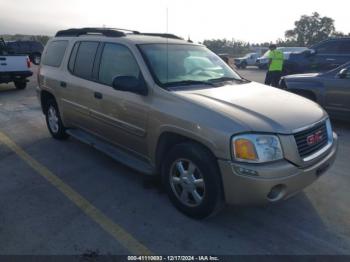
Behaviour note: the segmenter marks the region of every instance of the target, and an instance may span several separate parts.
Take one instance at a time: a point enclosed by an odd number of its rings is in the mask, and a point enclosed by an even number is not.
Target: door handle
[[[97,99],[102,99],[103,97],[102,93],[98,92],[94,92],[94,97]]]
[[[330,58],[325,59],[328,61],[335,61],[337,59]]]
[[[1,63],[2,66],[6,66],[8,64],[6,63]]]
[[[61,80],[60,85],[61,87],[66,88],[67,87],[67,83],[62,81]]]

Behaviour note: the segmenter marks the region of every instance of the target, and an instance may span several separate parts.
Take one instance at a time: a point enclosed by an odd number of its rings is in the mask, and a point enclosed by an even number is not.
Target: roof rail
[[[180,37],[173,34],[163,33],[139,33],[140,35],[151,36],[155,36],[167,38],[174,39],[178,39],[182,40],[184,39]]]
[[[140,33],[137,31],[125,29],[113,28],[70,28],[72,29],[62,30],[57,32],[55,36],[57,37],[61,37],[78,36],[92,34],[100,34],[109,37],[121,37],[126,35],[126,33],[136,34]]]
[[[154,36],[174,39],[178,39],[182,40],[184,39],[180,37],[173,34],[163,33],[141,33],[137,31],[133,30],[114,28],[70,28],[72,29],[62,30],[57,32],[55,36],[56,37],[77,37],[83,35],[103,35],[109,37],[122,37],[127,35],[128,34],[132,34],[148,36]]]

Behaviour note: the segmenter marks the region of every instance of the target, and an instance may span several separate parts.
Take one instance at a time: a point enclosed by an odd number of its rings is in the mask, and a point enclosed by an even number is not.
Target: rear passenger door
[[[81,128],[88,131],[92,130],[94,124],[89,111],[92,108],[98,103],[94,96],[94,91],[96,84],[93,78],[93,71],[95,59],[100,43],[97,41],[79,41],[74,43],[68,63],[68,70],[65,70],[66,74],[65,80],[60,83],[61,100],[64,119],[72,126]]]
[[[112,84],[114,78],[118,76],[134,76],[138,78],[142,78],[142,74],[137,62],[132,53],[126,46],[115,43],[105,43],[99,59],[100,60],[99,67],[97,74],[99,83],[95,90],[101,93],[101,97],[98,108],[91,108],[91,116],[100,122],[96,127],[96,132],[103,137],[115,144],[128,150],[143,156],[147,155],[147,145],[146,140],[149,105],[149,96],[144,96],[134,93],[121,91],[113,89]]]

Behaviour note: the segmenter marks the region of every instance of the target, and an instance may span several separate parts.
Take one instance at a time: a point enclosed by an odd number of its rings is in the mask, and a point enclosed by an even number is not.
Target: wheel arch
[[[311,100],[315,102],[318,102],[318,99],[316,93],[313,91],[308,89],[304,89],[296,88],[295,89],[291,89],[290,91],[295,94],[302,96]]]
[[[165,157],[167,152],[171,150],[175,145],[188,142],[189,143],[193,143],[199,146],[209,153],[213,158],[213,159],[217,159],[217,158],[209,146],[197,140],[181,134],[171,131],[164,131],[159,137],[156,148],[155,153],[155,165],[157,173],[159,174],[161,169],[161,164]]]
[[[47,109],[47,102],[52,99],[57,103],[55,96],[50,92],[45,90],[42,90],[40,93],[40,98],[41,106],[43,114],[45,114],[45,113]]]

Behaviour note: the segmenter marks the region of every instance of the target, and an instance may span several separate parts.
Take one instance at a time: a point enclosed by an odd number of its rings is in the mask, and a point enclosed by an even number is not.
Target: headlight
[[[280,142],[278,137],[274,135],[258,134],[244,134],[233,137],[232,142],[233,158],[238,161],[254,163],[261,163],[279,160],[283,158],[283,154]]]

